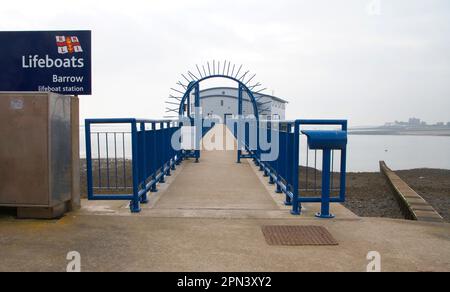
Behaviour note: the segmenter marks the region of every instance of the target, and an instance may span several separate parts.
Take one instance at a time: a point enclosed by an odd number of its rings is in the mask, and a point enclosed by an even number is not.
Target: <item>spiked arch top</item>
[[[196,73],[189,71],[185,74],[181,74],[183,81],[178,81],[177,84],[178,88],[171,88],[172,93],[169,97],[169,101],[165,103],[169,105],[166,109],[166,113],[176,114],[180,116],[184,114],[184,104],[192,91],[203,81],[214,78],[225,78],[236,82],[242,90],[248,94],[253,105],[253,108],[256,118],[259,119],[259,115],[269,110],[263,106],[268,103],[260,103],[259,101],[263,96],[262,92],[268,88],[262,88],[262,84],[254,81],[256,74],[250,74],[250,71],[242,70],[244,65],[237,66],[229,62],[225,61],[222,63],[214,61],[212,62],[207,62],[207,64],[200,67],[196,64]],[[175,116],[166,116],[172,118]]]

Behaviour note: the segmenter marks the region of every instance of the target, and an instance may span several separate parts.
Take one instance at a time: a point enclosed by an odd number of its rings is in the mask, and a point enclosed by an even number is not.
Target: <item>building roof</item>
[[[270,95],[259,93],[256,94],[258,97],[267,97],[282,103],[288,104],[289,102],[281,98]],[[205,89],[200,91],[200,93],[201,93],[213,90],[233,90],[237,91],[238,90],[237,88],[229,87],[213,87],[211,88]]]

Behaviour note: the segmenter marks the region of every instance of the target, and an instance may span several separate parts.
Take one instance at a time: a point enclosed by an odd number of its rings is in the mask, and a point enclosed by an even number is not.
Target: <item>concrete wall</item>
[[[380,161],[380,168],[382,175],[383,173],[391,186],[404,213],[407,218],[414,220],[426,222],[444,222],[442,216],[424,199],[416,192],[393,171],[388,167],[384,161]]]

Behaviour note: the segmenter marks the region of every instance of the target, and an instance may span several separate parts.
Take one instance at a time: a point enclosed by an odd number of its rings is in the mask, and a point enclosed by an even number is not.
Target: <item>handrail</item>
[[[171,175],[171,171],[185,158],[194,157],[197,161],[200,156],[200,150],[181,150],[181,146],[173,148],[172,137],[183,126],[183,122],[176,120],[156,120],[125,118],[117,119],[89,119],[85,120],[88,199],[93,200],[131,200],[130,206],[131,212],[140,212],[140,204],[148,202],[147,192],[157,192],[157,185],[165,182],[165,177]],[[303,149],[306,149],[307,170],[309,166],[309,148],[302,146],[300,137],[304,126],[340,126],[342,131],[347,131],[348,124],[346,120],[323,120],[299,119],[294,121],[281,121],[277,120],[255,121],[257,130],[255,145],[251,145],[249,130],[250,125],[246,123],[244,135],[237,133],[243,129],[233,133],[243,148],[238,150],[238,162],[243,158],[251,158],[269,180],[271,184],[275,185],[277,193],[283,193],[286,197],[285,204],[293,207],[291,214],[300,215],[302,203],[324,203],[324,197],[306,197],[302,196],[304,189],[300,180],[300,161]],[[346,195],[346,161],[347,149],[341,149],[339,196],[330,198],[329,202],[344,202]],[[262,134],[266,134],[270,142],[278,137],[279,154],[272,160],[262,158],[270,151],[262,149],[260,140]],[[130,132],[124,132],[92,131],[91,126],[96,125],[111,125],[122,124],[132,127]],[[98,176],[97,180],[98,184],[95,188],[93,170],[94,162],[96,162]],[[206,135],[215,125],[201,127],[202,136]],[[331,182],[331,190],[333,188],[334,153],[332,151]],[[131,194],[115,193],[106,193],[115,185],[114,191],[125,191],[132,190]],[[121,187],[117,181],[119,177],[124,177]],[[308,172],[306,172],[306,191],[308,191]],[[120,176],[118,166],[121,162],[123,170]],[[93,158],[93,148],[97,151],[97,157]],[[93,137],[97,143],[96,147],[92,147]],[[111,171],[116,181],[110,181]],[[130,174],[132,182],[128,184],[127,178]],[[131,170],[127,168],[127,163],[131,164]],[[94,191],[101,191],[101,194],[95,194]],[[100,145],[104,141],[104,150]],[[129,145],[129,153],[125,153]],[[241,153],[244,149],[248,154]],[[103,179],[106,175],[106,184]],[[115,155],[110,155],[112,150]]]
[[[267,131],[267,135],[270,140],[273,133],[278,134],[279,140],[279,154],[275,160],[271,161],[263,161],[262,156],[265,151],[262,150],[258,141],[256,149],[252,149],[249,144],[250,143],[247,130],[242,142],[249,155],[242,154],[242,158],[252,158],[255,163],[269,180],[270,184],[276,185],[276,193],[285,193],[286,197],[285,205],[292,206],[292,215],[301,215],[301,203],[324,203],[324,197],[302,197],[300,191],[300,159],[301,147],[300,142],[301,128],[308,125],[321,126],[340,126],[342,131],[347,131],[348,124],[347,120],[332,119],[334,120],[299,119],[294,121],[289,121],[267,120],[258,122],[258,137],[262,131]],[[341,151],[340,179],[339,196],[328,200],[333,203],[340,203],[345,201],[346,197],[346,157],[347,153],[346,148]],[[274,124],[284,125],[282,130],[279,125],[278,128],[271,126]],[[307,188],[308,180],[305,184]]]
[[[140,211],[140,203],[148,203],[147,192],[157,192],[157,184],[165,182],[165,177],[171,175],[171,173],[182,160],[181,150],[175,150],[172,145],[172,137],[179,128],[178,120],[152,120],[129,118],[113,119],[86,119],[85,123],[86,145],[87,185],[88,200],[130,200],[130,210],[135,213]],[[118,145],[116,132],[109,133],[104,131],[98,132],[92,132],[91,126],[114,124],[123,124],[131,127],[130,141],[125,141],[125,131],[122,138],[121,149]],[[92,141],[92,135],[96,135],[97,167],[98,175],[97,179],[98,187],[94,187],[93,165],[94,163]],[[120,159],[123,166],[123,179],[122,186],[118,187],[118,149],[122,155]],[[129,194],[108,193],[94,194],[94,190],[101,190],[105,192],[113,190],[126,191],[131,188],[133,193]],[[112,185],[110,180],[111,176],[110,163],[115,165],[114,173],[116,181]],[[126,146],[131,143],[131,162],[126,153]],[[127,176],[131,174],[132,183],[127,186]],[[106,176],[106,186],[102,186],[102,176]],[[114,158],[110,157],[110,147],[114,149]],[[102,133],[104,137],[105,144],[101,145]],[[127,164],[131,164],[131,170],[127,170]],[[101,166],[106,163],[106,170]],[[102,158],[101,151],[106,154]],[[111,143],[111,136],[115,138]],[[151,128],[147,129],[148,124]]]

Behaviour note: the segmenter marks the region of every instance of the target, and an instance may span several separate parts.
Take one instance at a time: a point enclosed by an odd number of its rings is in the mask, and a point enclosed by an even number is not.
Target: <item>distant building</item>
[[[445,125],[444,122],[439,122],[435,125],[437,126],[441,126],[441,127]]]
[[[201,104],[204,116],[216,116],[221,117],[224,121],[228,118],[238,115],[238,89],[229,87],[218,87],[214,88],[206,89],[200,92]],[[286,100],[271,95],[259,94],[255,94],[255,97],[258,101],[261,119],[286,120],[286,107],[288,103]],[[243,115],[253,115],[253,105],[248,94],[244,93],[243,98]]]
[[[418,127],[427,127],[427,122],[420,120],[422,119],[415,118],[411,118],[407,121],[409,122],[398,121],[397,119],[394,123],[387,123],[386,122],[385,127],[403,127],[401,128],[409,127],[413,127],[411,128]]]
[[[420,126],[421,124],[421,119],[414,118],[410,118],[408,124],[411,126]]]

